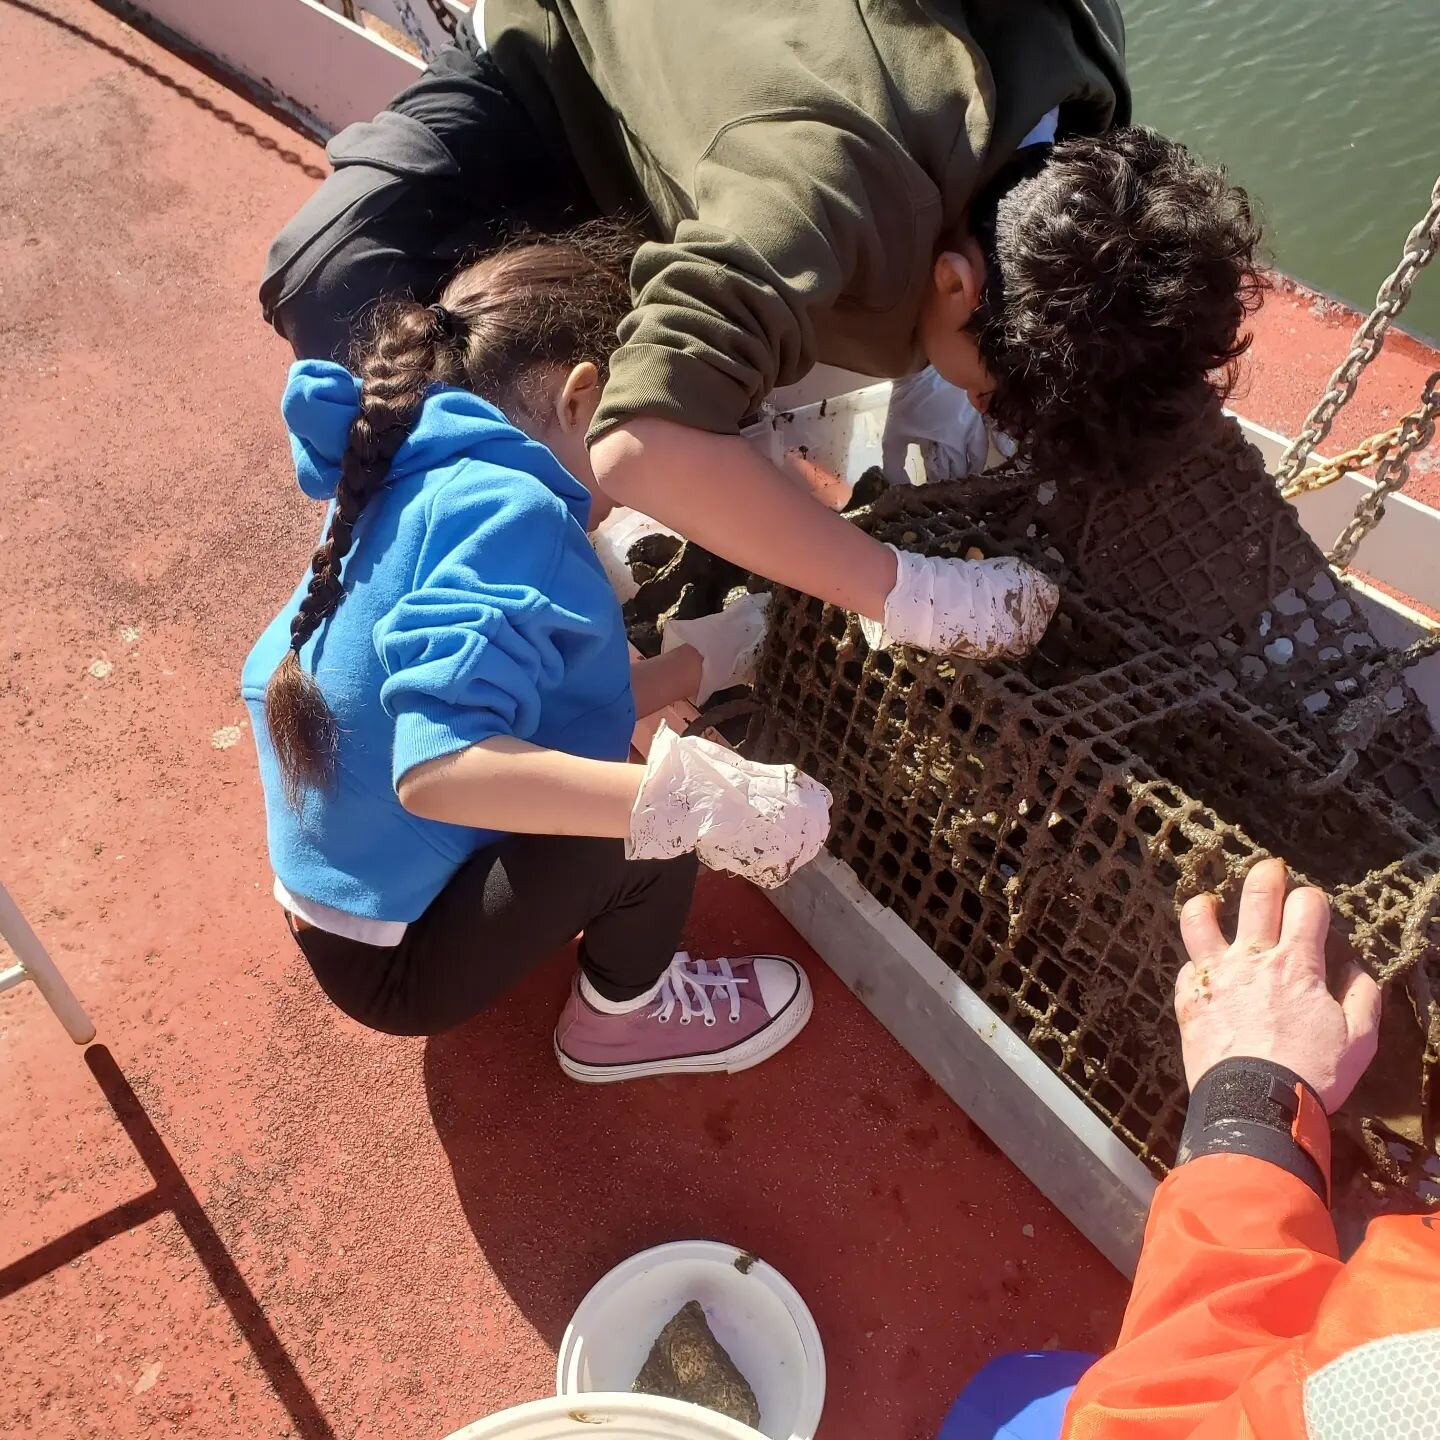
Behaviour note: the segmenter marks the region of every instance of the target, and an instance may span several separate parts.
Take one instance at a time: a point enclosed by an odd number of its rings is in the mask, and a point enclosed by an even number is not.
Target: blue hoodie
[[[287,803],[265,720],[264,688],[288,649],[290,626],[308,584],[308,574],[257,642],[243,666],[242,685],[258,747],[272,865],[289,893],[365,919],[411,922],[420,916],[466,858],[500,838],[495,832],[423,820],[402,808],[394,787],[415,766],[502,734],[589,758],[624,759],[635,721],[626,638],[619,606],[585,532],[591,497],[547,449],[524,436],[492,406],[468,391],[436,387],[393,462],[387,483],[362,512],[342,573],[345,593],[337,611],[300,650],[301,663],[314,675],[339,724],[338,764],[333,792],[310,791],[299,813]],[[332,498],[359,396],[356,378],[332,362],[303,361],[293,366],[282,404],[301,489],[312,499]]]

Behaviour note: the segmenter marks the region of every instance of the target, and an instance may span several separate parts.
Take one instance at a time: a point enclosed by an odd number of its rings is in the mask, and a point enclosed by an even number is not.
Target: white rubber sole
[[[580,1083],[604,1084],[665,1075],[717,1073],[739,1073],[759,1065],[786,1047],[805,1027],[813,1013],[813,996],[808,977],[797,964],[799,988],[782,1014],[763,1030],[738,1045],[712,1053],[625,1065],[588,1065],[573,1059],[561,1050],[557,1039],[553,1042],[558,1063],[566,1075]]]

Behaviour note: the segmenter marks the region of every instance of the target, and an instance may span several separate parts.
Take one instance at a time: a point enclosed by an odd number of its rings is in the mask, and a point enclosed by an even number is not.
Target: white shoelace
[[[734,975],[727,959],[719,959],[719,973],[711,973],[707,960],[693,961],[687,952],[679,952],[661,978],[656,1008],[648,1013],[662,1023],[668,1022],[678,1008],[682,1024],[688,1024],[698,1014],[708,1027],[717,1024],[711,995],[729,999],[729,1023],[739,1023],[741,1003],[739,987],[750,982]]]

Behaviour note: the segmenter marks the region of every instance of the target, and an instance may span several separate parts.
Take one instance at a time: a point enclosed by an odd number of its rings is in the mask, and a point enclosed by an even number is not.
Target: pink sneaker
[[[582,1083],[603,1083],[675,1073],[739,1072],[757,1065],[782,1049],[803,1029],[812,1012],[811,990],[805,973],[789,959],[773,956],[748,957],[740,960],[696,961],[683,952],[676,956],[650,997],[631,1011],[604,1013],[588,1000],[578,975],[555,1032],[556,1055],[565,1074]]]

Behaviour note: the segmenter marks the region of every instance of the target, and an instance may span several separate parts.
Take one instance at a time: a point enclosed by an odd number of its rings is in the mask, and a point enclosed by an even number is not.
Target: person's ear
[[[601,376],[597,366],[592,361],[583,361],[572,368],[565,379],[555,400],[555,419],[562,433],[570,434],[587,431],[600,402]]]
[[[967,237],[960,249],[943,251],[934,259],[933,282],[936,296],[948,323],[958,330],[966,326],[980,305],[984,282],[984,261],[979,245]]]

